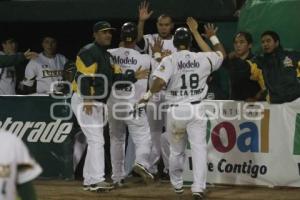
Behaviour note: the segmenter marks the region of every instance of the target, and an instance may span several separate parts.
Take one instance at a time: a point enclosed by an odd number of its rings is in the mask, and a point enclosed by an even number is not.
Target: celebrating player
[[[149,156],[151,148],[151,139],[150,130],[147,117],[144,108],[137,113],[129,113],[133,108],[134,104],[138,102],[142,95],[147,90],[147,80],[143,80],[139,80],[132,85],[129,84],[127,87],[122,89],[118,88],[118,84],[116,84],[108,102],[110,113],[109,121],[110,127],[111,150],[112,170],[112,178],[115,183],[121,183],[125,176],[124,162],[125,154],[126,125],[127,126],[134,143],[136,151],[135,150],[136,157],[133,169],[134,171],[143,177],[146,182],[153,180],[153,175],[148,170],[150,166],[149,160]],[[113,63],[121,66],[121,70],[126,74],[134,73],[139,68],[150,69],[152,66],[157,65],[156,61],[146,54],[141,54],[134,49],[137,37],[137,28],[135,24],[127,21],[122,27],[121,32],[121,39],[124,45],[124,47],[108,50],[112,55]],[[115,119],[119,116],[113,116],[116,112],[114,108],[119,109],[124,108],[125,112],[118,112],[122,119]]]
[[[83,171],[84,181],[84,190],[96,191],[101,190],[108,190],[113,188],[112,184],[105,181],[104,164],[104,140],[103,133],[105,104],[110,94],[110,92],[114,81],[126,81],[135,82],[139,79],[143,79],[148,78],[149,70],[145,69],[137,69],[134,73],[122,74],[119,66],[115,65],[111,66],[110,59],[111,55],[106,50],[111,43],[112,35],[111,31],[114,29],[108,22],[102,21],[98,21],[93,27],[95,41],[92,43],[87,45],[80,50],[76,60],[76,66],[77,70],[73,84],[74,93],[71,101],[72,109],[87,139],[88,147]]]
[[[204,109],[201,105],[201,101],[205,98],[208,88],[206,81],[207,78],[212,71],[217,70],[222,63],[224,55],[222,53],[224,50],[217,37],[211,33],[215,33],[213,26],[209,25],[207,33],[211,34],[210,38],[215,48],[222,51],[199,53],[190,52],[189,48],[191,44],[192,36],[186,28],[178,28],[174,35],[174,44],[177,48],[178,52],[164,58],[154,73],[155,79],[150,89],[144,96],[140,103],[147,102],[154,93],[158,92],[167,85],[166,94],[166,101],[169,106],[167,117],[167,129],[168,139],[170,143],[170,157],[169,161],[170,167],[170,179],[176,193],[180,194],[183,193],[183,184],[182,173],[184,169],[185,154],[184,153],[188,139],[191,145],[191,151],[193,162],[193,173],[194,181],[192,185],[193,198],[196,200],[205,198],[203,193],[206,186],[206,165],[207,161],[206,132],[206,123]]]

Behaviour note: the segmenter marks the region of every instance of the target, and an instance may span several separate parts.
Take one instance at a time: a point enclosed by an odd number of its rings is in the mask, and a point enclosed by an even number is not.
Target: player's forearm
[[[143,39],[144,33],[144,27],[145,21],[141,20],[139,20],[138,23],[137,27],[138,31],[137,41],[141,41],[139,40]]]
[[[36,197],[35,191],[31,180],[30,182],[26,182],[28,183],[21,184],[17,186],[18,194],[20,196],[21,200],[34,200],[38,199]]]
[[[204,52],[211,52],[212,50],[208,44],[204,41],[202,37],[199,33],[198,31],[193,33],[192,33],[194,37],[196,42],[197,42],[198,47]]]
[[[156,93],[162,90],[162,89],[166,84],[164,80],[159,78],[156,78],[151,86],[150,91],[152,94]]]
[[[212,42],[213,46],[213,50],[215,51],[219,51],[223,54],[224,60],[226,57],[226,52],[222,44],[219,40],[217,36],[215,35],[214,35],[210,37],[210,41]]]

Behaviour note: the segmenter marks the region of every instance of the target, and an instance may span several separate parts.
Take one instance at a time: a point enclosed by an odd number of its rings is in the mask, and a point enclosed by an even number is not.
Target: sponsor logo
[[[39,121],[25,121],[27,122],[19,121],[13,121],[11,117],[9,117],[4,121],[0,121],[0,128],[3,129],[7,130],[20,138],[25,141],[35,143],[35,142],[48,143],[61,143],[65,141],[68,136],[71,132],[73,125],[73,123],[69,122],[63,122],[59,119],[55,121],[51,122]]]
[[[208,121],[208,133],[207,140],[211,139],[211,142],[216,151],[223,153],[229,152],[236,147],[240,152],[267,153],[269,152],[269,110],[264,110],[264,116],[261,121],[260,133],[256,123],[249,121],[243,122],[236,126],[232,123],[228,121],[223,121],[219,123],[211,130],[211,123],[212,122]]]
[[[200,63],[195,61],[195,60],[191,62],[190,60],[187,62],[180,61],[178,64],[178,68],[179,70],[193,68],[198,68],[200,67]]]
[[[113,56],[113,61],[116,63],[121,65],[122,64],[136,65],[137,63],[137,59],[133,58],[134,57],[128,58],[129,57],[123,58],[119,56]]]
[[[43,75],[43,78],[50,77],[59,77],[63,75],[63,70],[44,70],[42,71]]]

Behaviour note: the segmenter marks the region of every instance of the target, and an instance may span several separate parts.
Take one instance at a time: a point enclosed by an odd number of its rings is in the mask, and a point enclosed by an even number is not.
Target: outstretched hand
[[[37,58],[39,54],[35,52],[32,52],[29,48],[24,54],[25,58],[28,59],[33,59]]]
[[[150,12],[149,9],[149,3],[147,1],[143,1],[139,6],[139,20],[141,21],[145,21],[150,18],[153,13],[152,9]]]
[[[144,79],[148,79],[149,73],[150,73],[149,69],[142,69],[142,67],[141,65],[135,73],[135,77],[137,80]]]
[[[196,33],[198,30],[198,22],[192,17],[188,17],[186,21],[186,25],[187,24],[189,28],[192,33]]]
[[[204,26],[205,30],[205,34],[202,35],[206,37],[206,38],[210,38],[211,36],[216,35],[217,31],[218,31],[218,27],[215,27],[215,25],[210,23],[209,23],[205,25]]]

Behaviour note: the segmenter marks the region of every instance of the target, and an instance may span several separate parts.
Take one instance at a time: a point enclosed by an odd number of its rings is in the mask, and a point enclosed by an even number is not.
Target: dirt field
[[[186,188],[184,194],[180,197],[175,195],[170,184],[156,182],[153,184],[146,186],[139,180],[131,180],[126,187],[116,189],[112,191],[103,193],[95,193],[83,191],[81,187],[81,182],[77,181],[47,180],[40,180],[35,182],[35,184],[39,200],[139,200],[143,199],[160,200],[191,200],[191,193],[189,188]],[[300,200],[300,188],[276,188],[274,189],[261,187],[217,186],[207,188],[207,200]]]

